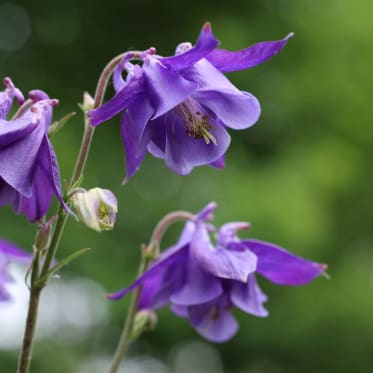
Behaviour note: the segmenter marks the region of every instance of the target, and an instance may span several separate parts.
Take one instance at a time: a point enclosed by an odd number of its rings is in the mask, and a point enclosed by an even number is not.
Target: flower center
[[[188,97],[188,99],[178,106],[177,106],[176,110],[178,114],[183,120],[186,131],[188,136],[192,136],[196,139],[204,139],[207,145],[211,142],[216,145],[217,145],[216,139],[210,131],[215,129],[215,127],[209,123],[209,117],[202,110],[199,104],[194,100]]]

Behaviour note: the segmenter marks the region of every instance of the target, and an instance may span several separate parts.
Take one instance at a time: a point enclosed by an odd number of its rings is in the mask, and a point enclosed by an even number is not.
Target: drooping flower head
[[[175,56],[163,57],[155,54],[154,47],[140,55],[144,65],[134,65],[129,61],[134,55],[129,52],[115,71],[113,80],[116,95],[100,107],[89,112],[92,125],[96,126],[122,111],[121,126],[121,133],[126,155],[126,175],[127,181],[136,172],[147,152],[158,158],[163,159],[169,168],[179,174],[186,175],[196,166],[207,165],[224,168],[224,155],[230,143],[230,137],[226,128],[239,130],[248,128],[257,122],[260,115],[260,106],[258,101],[252,94],[238,90],[222,73],[226,72],[240,70],[255,66],[269,59],[284,47],[291,35],[282,40],[258,43],[244,50],[232,52],[218,48],[219,42],[212,33],[210,23],[205,23],[196,44],[182,43],[177,46]],[[126,81],[121,77],[124,70],[127,74]]]
[[[260,288],[256,280],[256,273],[279,285],[304,285],[325,271],[325,265],[306,260],[294,255],[282,248],[273,244],[253,239],[240,239],[236,232],[251,226],[245,222],[227,223],[218,230],[207,221],[216,205],[212,202],[196,216],[195,222],[188,222],[185,227],[177,244],[163,252],[147,271],[128,287],[116,293],[109,295],[109,299],[119,299],[138,286],[143,286],[138,309],[155,309],[169,304],[176,315],[189,319],[190,324],[204,337],[215,342],[223,342],[231,338],[238,331],[238,324],[230,311],[235,307],[247,313],[260,317],[268,316],[268,312],[264,307],[267,297]],[[215,237],[215,245],[211,239],[212,233]]]
[[[7,289],[8,284],[14,281],[12,277],[9,272],[8,267],[12,262],[24,264],[29,265],[32,259],[32,255],[22,250],[13,244],[5,240],[0,239],[0,302],[8,301],[12,298]]]
[[[11,203],[17,213],[21,212],[32,222],[41,218],[48,210],[54,194],[66,208],[62,198],[58,163],[52,145],[48,138],[48,131],[52,118],[52,107],[58,104],[58,100],[50,99],[46,93],[38,90],[31,91],[29,97],[35,102],[25,113],[13,120],[6,120],[14,96],[20,100],[22,96],[19,90],[15,88],[10,79],[6,77],[5,82],[7,88],[0,96],[0,207]]]

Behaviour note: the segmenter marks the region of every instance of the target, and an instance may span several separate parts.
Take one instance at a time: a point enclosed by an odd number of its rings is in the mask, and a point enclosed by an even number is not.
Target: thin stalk
[[[22,351],[19,358],[18,368],[17,373],[23,373],[28,372],[30,364],[32,351],[32,344],[35,332],[37,317],[38,308],[41,292],[41,288],[35,287],[35,279],[37,279],[39,275],[39,269],[40,251],[36,251],[32,264],[31,273],[31,284],[29,304],[24,336],[22,347]]]
[[[39,271],[39,264],[34,261],[32,270],[30,295],[28,311],[22,349],[20,353],[19,363],[17,373],[28,373],[30,365],[32,347],[37,318],[40,295],[48,280],[47,275],[51,264],[56,254],[64,229],[68,216],[65,210],[60,205],[58,209],[58,215],[55,227],[52,234],[51,242],[47,250],[44,262],[41,271]],[[86,114],[85,119],[85,129],[80,149],[70,183],[68,189],[70,189],[83,173],[88,156],[94,132],[94,128],[87,122],[89,120]],[[96,90],[93,108],[99,107],[103,101],[109,79],[116,65],[120,63],[125,54],[121,54],[113,59],[104,69],[99,79]],[[35,253],[35,259],[39,257],[39,253]],[[23,106],[28,108],[29,102]],[[20,110],[16,115],[23,114]]]
[[[164,216],[156,226],[152,234],[149,244],[143,250],[137,277],[140,277],[147,269],[153,259],[155,259],[158,253],[160,242],[165,232],[169,227],[172,224],[177,221],[184,220],[195,220],[195,216],[189,212],[183,211],[175,211]],[[141,286],[138,286],[133,292],[126,318],[125,318],[123,330],[118,343],[109,372],[110,373],[116,373],[120,365],[128,350],[131,340],[135,316],[136,316],[139,300],[141,293]]]
[[[113,359],[112,364],[110,368],[109,373],[116,373],[122,361],[128,350],[130,344],[134,321],[137,311],[140,296],[141,292],[141,287],[137,287],[134,291],[132,295],[127,315],[125,319],[124,326]],[[146,270],[151,261],[147,258],[145,253],[143,253],[138,273],[138,277],[142,275]]]

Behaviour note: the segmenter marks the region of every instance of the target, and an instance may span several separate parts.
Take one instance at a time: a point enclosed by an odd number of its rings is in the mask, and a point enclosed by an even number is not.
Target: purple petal
[[[200,90],[192,96],[211,112],[228,127],[237,130],[245,129],[255,124],[259,118],[261,111],[259,101],[252,95],[246,92],[226,90]]]
[[[127,181],[136,173],[147,151],[147,146],[150,140],[148,136],[145,136],[150,133],[144,130],[150,118],[153,114],[154,110],[144,94],[138,96],[123,114],[121,121],[121,135],[125,150],[126,168],[126,177],[125,181]]]
[[[127,63],[128,61],[133,58],[134,54],[132,53],[127,53],[123,58],[119,65],[118,64],[113,73],[113,82],[114,88],[116,92],[120,91],[133,76],[132,74],[128,75],[126,81],[122,78],[122,73],[125,68],[129,66],[133,67],[133,73],[135,73],[134,70],[135,67],[130,62],[128,66]]]
[[[204,337],[208,340],[213,342],[222,343],[232,338],[238,332],[238,324],[228,308],[220,302],[215,301],[206,304],[188,307],[189,318],[192,326]]]
[[[219,41],[215,37],[212,32],[211,26],[209,23],[205,23],[202,29],[198,39],[194,47],[182,53],[175,56],[169,57],[164,57],[159,60],[165,65],[175,70],[180,70],[191,66],[200,60],[211,52],[219,45]]]
[[[162,285],[162,279],[163,275],[161,271],[154,271],[146,277],[143,281],[141,285],[141,292],[138,305],[138,309],[153,309],[154,298],[158,293],[161,289]]]
[[[188,69],[184,70],[180,72],[185,79],[189,80],[198,84],[199,90],[228,90],[236,92],[240,92],[230,81],[222,72],[217,69],[206,59],[202,59],[192,67]]]
[[[154,293],[153,300],[152,298],[151,308],[156,309],[162,307],[170,302],[170,298],[172,294],[182,287],[185,282],[186,272],[186,266],[179,261],[176,265],[169,266],[164,272],[162,277],[162,281],[158,291]],[[148,284],[152,287],[156,285],[153,283]]]
[[[29,97],[33,99],[35,102],[31,109],[24,114],[24,117],[30,117],[34,121],[36,116],[39,121],[39,126],[43,128],[46,136],[48,136],[48,132],[50,125],[52,121],[53,109],[54,106],[58,105],[58,100],[54,99],[49,99],[49,97],[44,91],[38,90],[34,90],[29,93]]]
[[[235,306],[248,313],[260,317],[264,317],[268,316],[268,311],[263,307],[263,303],[267,301],[267,297],[261,290],[258,285],[254,274],[250,274],[248,280],[246,284],[236,281],[232,283],[230,294],[231,301]]]
[[[220,280],[201,269],[200,269],[193,259],[188,258],[185,281],[183,286],[171,295],[170,300],[173,303],[186,306],[199,304],[207,302],[219,296],[223,291]]]
[[[3,255],[3,258],[4,257],[10,261],[13,261],[21,263],[30,264],[32,259],[32,254],[25,251],[21,249],[12,243],[3,239],[0,239],[0,256]]]
[[[179,237],[178,241],[176,245],[178,246],[182,246],[190,243],[191,238],[194,233],[196,227],[195,223],[191,221],[187,221]]]
[[[199,221],[208,221],[213,220],[213,213],[216,209],[217,207],[217,203],[215,202],[209,202],[196,216],[196,220]]]
[[[10,204],[12,204],[18,200],[17,191],[10,186],[0,177],[0,207]],[[17,208],[14,209],[17,210]]]
[[[186,100],[199,86],[195,83],[183,78],[181,74],[162,65],[156,57],[149,55],[145,59],[143,67],[144,75],[149,96],[149,98],[156,109],[153,119],[157,118],[174,108],[179,104]]]
[[[33,122],[28,118],[20,118],[13,121],[8,121],[0,119],[0,149],[1,149],[23,138],[28,135],[38,126],[38,122]]]
[[[191,244],[191,254],[194,260],[206,271],[217,277],[240,281],[246,283],[248,278],[249,274],[254,272],[256,268],[257,260],[256,256],[249,250],[241,251],[231,251],[221,246],[213,247],[210,240],[208,233],[203,224],[199,224],[193,237]]]
[[[327,265],[309,261],[295,255],[276,245],[258,240],[250,239],[241,242],[251,251],[256,254],[258,259],[257,272],[276,284],[283,285],[302,285],[311,281],[325,271]]]
[[[225,169],[225,155],[224,155],[215,161],[209,164],[212,167],[223,170]]]
[[[41,145],[39,153],[38,162],[40,167],[46,176],[49,182],[49,185],[55,195],[66,211],[73,216],[76,215],[72,212],[64,201],[62,195],[59,168],[57,158],[54,151],[53,147],[48,138],[45,136]]]
[[[0,175],[4,180],[25,197],[31,197],[31,176],[34,165],[38,155],[40,145],[44,136],[44,129],[41,125],[33,126],[30,117],[30,125],[35,129],[9,146],[0,148]],[[16,121],[10,122],[9,126],[16,122]],[[4,139],[8,136],[4,135]]]
[[[32,186],[31,188],[32,192],[32,196],[29,198],[21,198],[21,206],[20,210],[27,218],[30,222],[34,222],[42,218],[46,214],[49,209],[52,198],[54,193],[49,184],[49,179],[39,166],[37,166],[33,176]]]
[[[188,248],[187,244],[184,246],[175,246],[163,252],[161,256],[154,262],[148,270],[134,281],[130,286],[112,294],[108,294],[107,298],[111,300],[116,300],[120,299],[134,289],[139,286],[143,284],[147,279],[154,278],[159,274],[164,272],[169,266],[176,265],[179,263],[184,261]]]
[[[188,136],[181,118],[172,111],[153,121],[151,125],[151,140],[158,150],[157,155],[161,156],[163,151],[166,164],[171,170],[181,175],[185,175],[191,172],[194,167],[197,166],[208,164],[223,156],[229,146],[230,140],[230,136],[222,125],[216,124],[214,129],[210,129],[210,133],[216,138],[216,145],[211,141],[208,145],[203,138],[195,138],[192,136]],[[148,149],[154,156],[154,147],[148,147]],[[165,135],[165,139],[161,137]]]
[[[5,288],[6,287],[4,287],[0,285],[0,302],[4,302],[8,301],[12,299],[9,293]]]
[[[188,318],[189,316],[188,312],[188,308],[187,306],[173,305],[175,304],[171,305],[171,311],[178,316],[182,318]]]
[[[15,86],[10,78],[5,78],[3,83],[7,86],[6,87],[5,91],[1,92],[0,93],[0,119],[5,119],[9,112],[13,102],[14,97],[16,97],[20,105],[24,102],[24,98],[22,92],[17,88]]]
[[[219,230],[219,235],[217,241],[217,245],[225,247],[229,245],[233,242],[240,242],[240,240],[237,236],[237,232],[241,230],[245,230],[250,228],[250,223],[246,222],[231,222],[229,223],[223,224]]]
[[[218,49],[211,52],[206,58],[218,69],[223,72],[228,72],[246,69],[257,65],[266,61],[279,52],[285,46],[287,42],[293,35],[293,33],[289,33],[284,39],[277,41],[260,42],[240,51],[233,52],[222,49]]]
[[[88,113],[92,126],[96,126],[110,119],[120,112],[128,108],[129,104],[135,99],[143,92],[143,80],[142,76],[136,76],[131,79],[114,97],[102,105],[98,108],[90,111]]]
[[[47,100],[49,99],[49,95],[45,92],[41,90],[35,89],[36,90],[31,90],[28,95],[30,99],[34,101],[34,102],[38,102],[43,100]]]

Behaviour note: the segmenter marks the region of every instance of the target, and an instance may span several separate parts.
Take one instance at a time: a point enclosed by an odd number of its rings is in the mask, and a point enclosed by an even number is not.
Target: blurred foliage
[[[134,276],[139,258],[139,244],[147,241],[153,227],[161,216],[172,210],[183,209],[196,212],[210,200],[218,201],[217,223],[233,220],[249,220],[254,224],[249,236],[277,243],[302,256],[329,264],[330,281],[322,278],[303,288],[280,288],[265,281],[260,284],[269,297],[270,318],[262,320],[237,312],[241,327],[239,334],[231,342],[216,346],[222,357],[225,372],[297,373],[302,372],[371,372],[371,347],[373,343],[373,270],[372,190],[373,114],[371,107],[373,46],[373,3],[368,0],[354,2],[343,0],[292,0],[172,1],[64,1],[18,0],[16,4],[24,10],[30,26],[20,25],[15,30],[29,30],[29,37],[18,50],[0,49],[0,70],[2,76],[10,76],[23,91],[39,88],[60,99],[60,105],[55,112],[56,119],[76,109],[84,90],[93,93],[101,69],[115,55],[132,48],[144,49],[155,45],[159,54],[170,55],[179,41],[195,40],[204,21],[211,21],[216,35],[227,49],[240,49],[258,41],[280,39],[292,30],[296,35],[280,54],[268,62],[251,70],[229,74],[230,79],[241,89],[254,93],[260,100],[263,112],[259,123],[251,129],[232,134],[232,144],[227,156],[225,172],[200,167],[187,177],[174,176],[160,161],[147,157],[139,172],[127,186],[120,186],[124,173],[123,152],[119,137],[118,117],[97,129],[84,183],[86,187],[98,186],[112,189],[119,199],[119,212],[116,230],[97,235],[70,219],[59,253],[61,257],[80,247],[95,248],[90,254],[72,264],[61,276],[77,273],[97,280],[110,292],[127,285]],[[84,343],[63,345],[51,340],[39,341],[34,350],[33,372],[75,372],[74,367],[86,359],[111,354],[117,341],[128,300],[110,304],[111,320],[107,326],[96,329]],[[186,340],[199,339],[186,322],[163,310],[159,313],[159,326],[156,331],[145,335],[132,350],[132,354],[148,353],[166,360],[172,347]],[[82,129],[82,117],[80,113],[53,139],[64,178],[69,177],[78,151]],[[29,249],[35,229],[22,217],[13,217],[10,207],[0,210],[1,235]],[[1,372],[12,372],[16,363],[17,351],[0,352]],[[1,9],[0,5],[0,45],[7,46]],[[171,243],[179,230],[177,226],[166,237]]]

